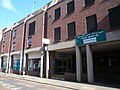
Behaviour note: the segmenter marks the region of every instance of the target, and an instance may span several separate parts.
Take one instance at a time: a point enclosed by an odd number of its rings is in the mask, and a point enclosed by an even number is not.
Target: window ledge
[[[74,9],[73,11],[67,13],[66,16],[70,15],[74,13]]]
[[[91,6],[91,5],[95,4],[95,2],[91,2],[91,3],[85,5],[85,7]]]
[[[75,35],[74,37],[70,37],[65,40],[67,41],[75,39]]]
[[[61,41],[59,40],[55,41],[54,40],[53,44],[58,43]]]
[[[58,17],[53,20],[56,21],[60,19],[60,17]]]

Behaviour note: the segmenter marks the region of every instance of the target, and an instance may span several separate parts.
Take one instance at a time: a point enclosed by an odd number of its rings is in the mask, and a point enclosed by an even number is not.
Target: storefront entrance
[[[28,73],[26,74],[30,75],[35,76],[40,76],[40,71],[41,65],[40,61],[41,62],[40,58],[36,59],[28,59]]]
[[[76,81],[76,59],[75,52],[71,52],[73,53],[69,52],[65,53],[63,52],[64,53],[58,52],[60,53],[56,52],[55,55],[54,59],[54,63],[52,62],[50,63],[54,64],[54,76],[53,74],[52,78],[63,80],[72,81]]]
[[[2,57],[1,68],[2,66],[2,72],[6,72],[7,66],[7,56],[3,56],[5,57]]]
[[[93,55],[94,67],[94,72],[95,82],[109,83],[113,82],[111,83],[115,82],[113,83],[119,83],[120,81],[120,42],[111,42],[109,43],[108,43],[96,45],[92,47],[93,51]],[[96,49],[99,48],[99,50]]]
[[[20,66],[20,55],[14,55],[10,57],[12,58],[11,64],[11,67],[14,74],[19,74]]]
[[[26,69],[25,70],[27,75],[40,77],[41,63],[41,53],[36,51],[32,51],[26,54]]]

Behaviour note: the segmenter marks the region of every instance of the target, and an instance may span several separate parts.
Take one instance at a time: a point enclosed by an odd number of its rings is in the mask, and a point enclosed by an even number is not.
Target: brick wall
[[[90,16],[94,14],[96,14],[97,17],[98,29],[106,29],[107,31],[111,31],[110,28],[109,22],[108,9],[118,6],[120,4],[120,0],[95,0],[95,3],[91,5],[87,6],[85,6],[84,1],[85,0],[74,0],[75,5],[75,9],[74,13],[73,13],[69,15],[66,14],[67,10],[67,3],[73,0],[63,0],[63,1],[52,7],[48,9],[48,29],[47,33],[49,34],[47,36],[50,40],[52,45],[54,41],[54,28],[59,27],[61,27],[61,42],[62,42],[66,41],[68,37],[67,28],[67,24],[74,21],[76,22],[76,35],[88,33],[86,31],[86,17]],[[54,20],[54,10],[60,7],[61,7],[61,15],[60,19],[59,19],[55,21]]]
[[[1,41],[1,53],[8,53],[8,49],[9,49],[9,40],[10,40],[10,30],[9,31],[5,32],[5,30],[3,31],[2,41]],[[5,34],[5,38],[3,42],[3,39]],[[3,46],[4,46],[4,47]],[[4,49],[3,49],[4,48]]]
[[[36,34],[32,35],[32,43],[31,48],[40,47],[41,47],[42,43],[42,37],[43,23],[43,14],[44,13],[40,14],[28,20],[26,26],[26,31],[25,44],[25,48],[27,48],[27,41],[29,29],[29,24],[32,22],[36,21],[35,28],[35,33]]]
[[[21,50],[22,40],[23,28],[23,24],[21,24],[19,25],[13,29],[12,33],[12,37],[11,48],[11,52],[13,48],[13,43],[15,42],[16,43],[15,46],[15,51],[20,51]],[[15,38],[13,37],[14,31],[15,29],[16,31],[16,37]]]

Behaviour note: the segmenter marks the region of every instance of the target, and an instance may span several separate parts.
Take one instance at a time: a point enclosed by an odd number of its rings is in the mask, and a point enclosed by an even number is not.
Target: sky
[[[52,0],[0,0],[0,30],[5,29],[3,28],[9,27],[14,24],[14,23],[19,21],[25,17],[29,14],[35,11],[44,6],[49,2]]]

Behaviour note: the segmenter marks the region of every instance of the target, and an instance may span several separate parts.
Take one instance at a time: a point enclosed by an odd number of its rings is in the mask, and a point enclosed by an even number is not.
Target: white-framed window
[[[16,42],[13,42],[13,46],[12,51],[15,51],[16,47]]]
[[[13,38],[17,37],[16,36],[16,30],[14,30],[13,33]]]

